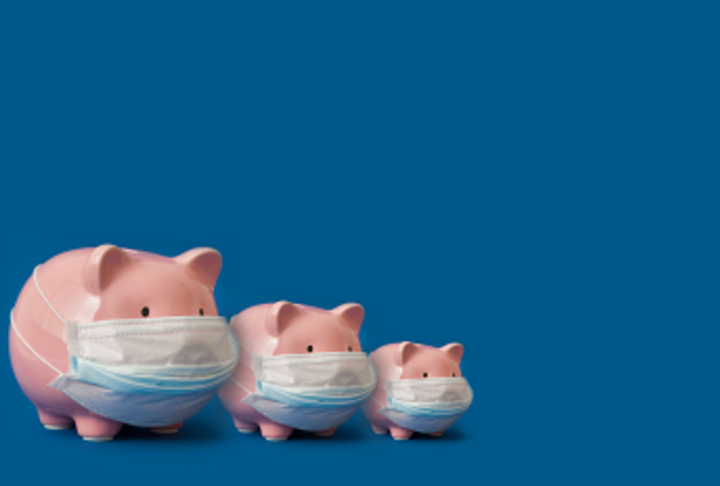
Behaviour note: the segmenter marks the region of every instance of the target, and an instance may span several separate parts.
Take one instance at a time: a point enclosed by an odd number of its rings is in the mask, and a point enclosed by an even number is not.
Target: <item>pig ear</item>
[[[196,248],[183,253],[174,259],[180,264],[186,266],[187,270],[191,277],[213,289],[222,267],[222,258],[219,252],[211,248]]]
[[[95,295],[100,295],[122,271],[125,268],[133,264],[133,260],[126,252],[114,245],[102,245],[95,249],[88,258],[83,269],[82,277],[85,288],[91,293]]]
[[[274,304],[271,309],[266,318],[266,329],[270,335],[277,337],[281,334],[295,315],[299,312],[298,308],[291,303],[286,301],[281,301]]]
[[[402,366],[410,360],[411,356],[419,349],[416,345],[411,342],[405,341],[400,344],[395,353],[395,360],[397,365]]]
[[[461,360],[464,353],[464,349],[462,345],[458,343],[452,343],[448,344],[440,349],[445,353],[454,361],[459,364]]]
[[[354,303],[347,303],[349,304],[344,304],[330,311],[341,318],[342,322],[358,334],[364,319],[365,313],[364,309],[361,305]]]

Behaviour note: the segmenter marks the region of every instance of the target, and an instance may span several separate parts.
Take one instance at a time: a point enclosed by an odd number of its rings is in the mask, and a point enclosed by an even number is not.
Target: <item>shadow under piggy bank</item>
[[[213,420],[192,420],[185,423],[177,433],[167,434],[161,434],[153,432],[146,428],[141,428],[128,425],[124,425],[120,432],[115,436],[114,441],[142,440],[145,441],[155,440],[164,441],[183,441],[187,442],[200,441],[213,441],[219,439],[222,434],[218,427]]]

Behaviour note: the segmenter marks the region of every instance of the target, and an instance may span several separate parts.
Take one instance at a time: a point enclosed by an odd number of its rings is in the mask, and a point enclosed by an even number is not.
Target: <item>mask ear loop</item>
[[[385,392],[386,402],[389,402],[389,393],[385,385],[386,381],[380,374],[377,370],[375,373],[376,377],[376,389],[379,389],[380,386],[382,386]],[[369,399],[373,401],[379,406],[378,412],[382,409],[387,406],[387,404],[383,404],[375,398],[375,392],[374,390]],[[374,368],[374,365],[370,357],[368,358],[371,360],[371,364]]]
[[[237,339],[236,340],[241,347],[246,351],[251,358],[254,363],[255,356],[244,344],[242,340],[239,335],[236,335]],[[247,393],[247,397],[255,392],[249,390],[245,387],[239,382],[231,375],[230,380],[239,387]]]
[[[58,374],[58,376],[64,374],[46,360],[37,352],[33,349],[20,333],[15,323],[13,316],[14,309],[10,312],[11,326],[13,330],[20,340],[34,356]]]
[[[20,340],[28,349],[33,355],[59,375],[59,376],[64,374],[51,364],[32,348],[19,331],[13,317],[14,309],[10,312],[11,326],[13,330]],[[42,290],[39,284],[37,276],[38,270],[41,265],[37,265],[33,271],[33,280],[36,288],[43,299],[63,324],[67,325],[67,323],[60,313],[52,304]]]
[[[63,323],[63,324],[67,325],[67,323],[63,317],[59,312],[52,304],[43,291],[40,286],[38,281],[37,272],[41,265],[35,267],[33,274],[33,278],[35,286],[38,291],[40,295],[50,308]]]

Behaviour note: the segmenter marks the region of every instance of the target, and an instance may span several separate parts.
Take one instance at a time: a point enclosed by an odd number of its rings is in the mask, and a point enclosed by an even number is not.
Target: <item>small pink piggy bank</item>
[[[361,349],[358,334],[364,318],[364,308],[357,304],[344,304],[330,311],[282,301],[274,304],[258,305],[245,310],[232,319],[231,324],[241,348],[241,359],[231,379],[220,389],[219,398],[234,420],[235,427],[242,433],[254,432],[259,427],[263,438],[273,441],[283,441],[296,429],[314,432],[318,435],[332,435],[338,426],[350,418],[372,394],[376,380],[375,373],[369,358]]]
[[[374,432],[378,434],[390,433],[395,440],[408,440],[414,432],[419,432],[439,436],[459,418],[468,408],[472,400],[472,392],[466,380],[462,377],[459,365],[464,351],[462,345],[454,343],[438,348],[406,342],[383,346],[371,354],[371,359],[378,373],[378,383],[371,400],[367,401],[362,410],[370,422]]]
[[[225,319],[218,317],[213,291],[221,266],[221,255],[213,249],[198,248],[173,258],[106,245],[74,250],[56,256],[37,268],[24,287],[12,312],[9,344],[12,367],[21,388],[37,409],[41,423],[49,430],[68,428],[75,424],[78,434],[88,441],[111,440],[124,424],[150,428],[159,433],[176,433],[183,421],[195,414],[210,400],[230,375],[237,361],[238,350]]]

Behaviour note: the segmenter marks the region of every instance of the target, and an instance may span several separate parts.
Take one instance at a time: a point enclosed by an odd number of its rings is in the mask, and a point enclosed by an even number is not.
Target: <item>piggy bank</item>
[[[377,371],[378,383],[373,395],[363,408],[363,412],[370,422],[374,432],[378,434],[390,433],[395,440],[408,440],[415,431],[435,436],[439,436],[467,410],[472,400],[472,392],[466,380],[462,377],[459,365],[464,351],[462,345],[454,343],[438,348],[406,342],[383,346],[371,354],[371,359]]]
[[[160,433],[176,433],[183,421],[195,414],[212,398],[234,369],[239,353],[226,320],[218,316],[213,291],[221,266],[221,255],[213,249],[198,248],[173,258],[108,245],[75,250],[58,255],[36,268],[22,290],[12,312],[9,344],[12,367],[20,387],[36,408],[41,423],[49,430],[74,427],[85,440],[100,441],[112,439],[124,424],[145,427]]]
[[[357,304],[347,304],[328,310],[281,301],[274,304],[263,304],[246,309],[231,320],[231,325],[241,349],[241,358],[231,378],[219,391],[220,400],[232,417],[239,432],[248,433],[259,429],[265,439],[275,441],[285,440],[295,429],[311,431],[318,435],[331,436],[338,426],[351,417],[371,394],[376,382],[375,373],[368,356],[362,351],[358,335],[364,316],[364,308]]]

